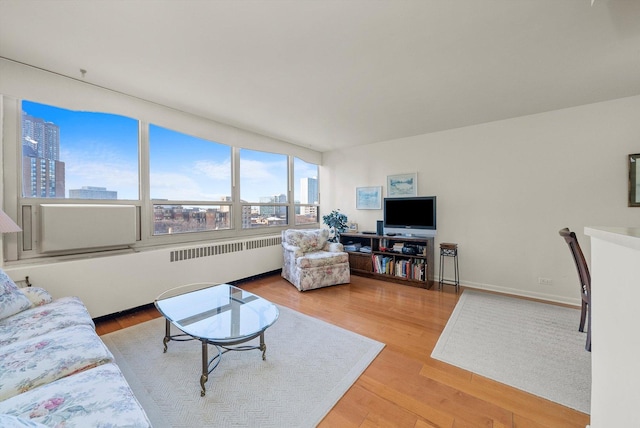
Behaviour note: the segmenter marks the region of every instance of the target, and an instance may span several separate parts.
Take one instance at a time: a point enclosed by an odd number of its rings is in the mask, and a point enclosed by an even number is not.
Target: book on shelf
[[[382,255],[376,255],[375,253],[372,257],[373,265],[373,269],[375,273],[393,275],[394,270],[394,266],[393,259],[390,257]]]

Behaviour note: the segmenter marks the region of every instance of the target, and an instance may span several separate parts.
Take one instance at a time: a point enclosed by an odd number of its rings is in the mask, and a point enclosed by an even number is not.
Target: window
[[[302,224],[319,223],[319,200],[318,177],[318,165],[308,163],[298,158],[294,158],[294,190],[295,212],[295,225]]]
[[[231,147],[191,136],[150,124],[149,131],[150,185],[150,192],[153,203],[154,226],[152,234],[157,235],[227,229],[231,228],[232,201],[231,192]],[[206,204],[210,201],[217,201],[219,204]],[[175,203],[189,201],[194,204]]]
[[[57,198],[135,200],[139,199],[138,148],[139,122],[133,119],[111,114],[73,111],[23,100],[22,105],[22,197],[27,198]]]
[[[160,235],[228,229],[232,226],[230,217],[231,209],[230,205],[203,205],[193,206],[162,204],[154,204],[154,235]]]
[[[240,149],[240,194],[242,214],[242,229],[275,226],[284,226],[288,224],[288,157],[284,155],[251,150]]]
[[[5,189],[5,200],[10,201],[23,230],[22,238],[7,246],[6,256],[8,260],[35,259],[52,255],[58,256],[124,249],[117,244],[46,252],[41,246],[43,205],[54,203],[68,206],[68,212],[83,204],[135,206],[135,243],[125,245],[140,248],[183,242],[261,235],[266,228],[281,228],[318,223],[319,215],[318,186],[318,166],[284,153],[275,153],[230,146],[205,138],[209,135],[219,135],[215,125],[199,119],[192,122],[177,121],[180,130],[193,129],[202,138],[116,114],[66,109],[25,100],[18,103],[8,98],[9,104],[1,100],[6,123],[19,120],[22,126],[2,129],[9,137],[5,142],[4,170],[18,186]],[[69,217],[67,227],[73,228],[77,225]],[[91,228],[92,216],[84,216]],[[254,148],[259,142],[250,141]]]

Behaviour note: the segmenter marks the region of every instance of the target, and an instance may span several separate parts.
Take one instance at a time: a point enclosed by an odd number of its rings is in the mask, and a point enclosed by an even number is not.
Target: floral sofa
[[[0,269],[0,427],[83,427],[151,427],[149,420],[114,361],[114,357],[95,332],[93,322],[83,303],[78,298],[65,297],[54,300],[44,289],[34,287],[20,288]]]
[[[329,231],[325,229],[290,229],[282,231],[283,263],[282,276],[302,291],[350,282],[350,271],[348,255],[343,249],[342,244],[329,242]]]

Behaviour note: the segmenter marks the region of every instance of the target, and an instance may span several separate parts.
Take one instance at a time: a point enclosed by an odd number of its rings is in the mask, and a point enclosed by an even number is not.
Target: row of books
[[[425,280],[425,261],[421,259],[407,259],[395,258],[387,256],[374,254],[372,257],[373,263],[373,268],[374,272],[383,274],[392,275],[404,278],[413,279],[423,281]]]

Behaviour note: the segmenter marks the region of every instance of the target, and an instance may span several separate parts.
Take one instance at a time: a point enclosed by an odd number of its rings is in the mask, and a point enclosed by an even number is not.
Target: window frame
[[[293,200],[293,226],[303,226],[311,224],[319,224],[320,220],[320,193],[319,189],[320,179],[320,170],[319,165],[313,164],[297,157],[293,156],[291,164],[292,171],[291,175],[292,181],[291,187],[293,190],[293,195],[295,195],[297,186],[300,184],[296,178],[295,166],[297,159],[306,164],[311,164],[316,166],[316,178],[317,182],[316,186],[318,190],[317,196],[318,200],[316,203],[304,203]],[[298,218],[296,212],[300,209],[300,213],[305,206],[316,211],[316,218],[314,222],[297,222]],[[310,176],[305,178],[311,178]]]
[[[295,203],[293,195],[293,167],[294,157],[300,152],[294,147],[290,153],[272,149],[286,142],[276,142],[267,150],[253,148],[257,141],[268,138],[237,129],[234,134],[248,135],[248,145],[230,144],[232,155],[231,170],[232,182],[232,201],[159,201],[150,199],[149,142],[149,123],[145,115],[135,115],[93,108],[89,108],[94,112],[121,115],[138,121],[138,172],[139,198],[135,200],[100,200],[99,204],[136,205],[138,212],[138,241],[131,246],[133,250],[150,249],[193,242],[227,240],[269,234],[292,227],[320,227],[319,222],[306,224],[295,224]],[[29,232],[5,235],[3,240],[5,260],[10,263],[18,263],[29,260],[48,259],[52,261],[52,256],[39,253],[35,244],[32,249],[23,249],[23,239],[30,239],[34,244],[38,235],[38,218],[36,213],[40,204],[45,203],[79,204],[96,203],[96,200],[76,199],[28,198],[22,197],[22,165],[22,126],[21,119],[23,99],[4,96],[0,95],[0,108],[5,118],[2,128],[3,137],[4,209],[21,225],[31,226]],[[250,206],[271,205],[275,203],[243,203],[240,199],[240,180],[239,153],[241,149],[264,151],[285,156],[287,160],[287,202],[274,205],[286,207],[287,224],[266,227],[242,228],[242,207],[246,205]],[[192,232],[180,234],[153,235],[154,204],[179,203],[185,205],[229,205],[231,213],[231,229]],[[56,254],[53,259],[60,258],[92,257],[97,253],[104,253],[104,249],[84,251],[73,251],[63,254]],[[29,97],[30,101],[67,109],[79,109],[76,105],[70,107],[61,101],[53,103],[40,100],[36,97]],[[178,126],[168,125],[161,121],[153,121],[158,125],[179,132],[185,132]],[[22,213],[25,207],[30,208],[32,216],[23,218]],[[211,139],[200,131],[194,135],[200,138]],[[226,144],[223,137],[211,140]],[[222,125],[211,122],[213,130]],[[201,121],[201,118],[190,118],[186,121]],[[239,139],[235,135],[234,142]]]
[[[238,225],[240,230],[262,230],[276,228],[274,227],[286,228],[291,226],[291,207],[293,196],[291,184],[291,177],[293,173],[292,164],[292,156],[288,154],[271,152],[264,150],[238,148],[236,156],[237,160],[238,183],[238,201],[240,205],[238,216],[236,218],[240,217]],[[246,201],[241,199],[241,177],[242,173],[241,162],[241,150],[249,150],[255,152],[267,153],[273,155],[282,155],[286,157],[286,178],[285,193],[287,200],[283,203],[272,201],[267,202],[251,201]],[[248,227],[244,227],[243,214],[247,208],[251,211],[253,207],[270,207],[272,206],[276,208],[281,207],[285,207],[285,219],[284,224],[274,225],[269,226],[268,222],[265,226]]]
[[[123,170],[128,173],[135,171],[136,178],[135,185],[131,184],[130,189],[135,188],[135,197],[118,197],[117,202],[141,200],[140,190],[141,174],[140,167],[140,133],[141,121],[137,118],[110,112],[70,109],[62,106],[49,104],[31,100],[21,99],[18,102],[19,137],[18,148],[21,165],[24,166],[25,155],[23,151],[23,133],[24,115],[29,116],[28,122],[42,121],[45,127],[43,135],[47,135],[47,125],[55,126],[58,143],[53,152],[46,143],[47,139],[42,140],[43,150],[38,149],[38,153],[45,157],[35,157],[31,159],[40,159],[39,165],[41,170],[35,172],[44,178],[46,170],[48,177],[57,172],[59,162],[64,173],[76,165],[86,163],[84,158],[81,162],[69,163],[68,159],[60,159],[60,130],[63,125],[59,122],[50,122],[51,117],[40,117],[32,111],[28,113],[23,110],[24,103],[35,104],[54,109],[61,111],[51,113],[58,116],[61,120],[72,118],[73,124],[78,123],[82,119],[88,119],[91,126],[103,129],[98,138],[87,138],[88,141],[96,141],[98,148],[106,142],[100,140],[104,133],[104,124],[109,123],[109,139],[106,143],[109,149],[115,147],[113,142],[119,140],[128,144],[119,146],[117,151],[112,149],[112,153],[124,154],[123,159],[130,168]],[[46,188],[46,196],[40,195],[31,196],[25,194],[23,179],[25,175],[22,167],[18,164],[19,180],[21,185],[18,195],[23,200],[37,199],[41,198],[58,202],[63,202],[69,199],[85,199],[65,195],[71,192],[73,186],[78,184],[69,184],[69,173],[63,174],[64,182],[64,188],[61,196],[55,196],[57,183],[48,179],[37,190],[45,189],[44,184],[49,184]],[[101,157],[100,167],[106,167],[115,165],[122,166],[122,159],[106,161]],[[86,142],[82,140],[81,149],[75,148],[68,151],[73,155],[77,155],[79,150],[83,150]],[[135,167],[127,162],[135,149]],[[99,178],[105,180],[113,174],[102,173]],[[115,126],[120,132],[111,130],[114,124],[111,120],[116,120]],[[113,200],[112,199],[93,199],[100,202]],[[53,153],[54,158],[46,156],[48,152]],[[135,137],[135,148],[130,144]],[[71,133],[77,133],[79,129],[72,129]],[[97,160],[89,157],[90,163]],[[105,190],[112,191],[115,189],[105,188]],[[71,141],[78,142],[73,137]],[[117,193],[123,189],[116,189]],[[133,126],[137,129],[128,129]],[[33,106],[37,110],[39,106]],[[127,133],[121,133],[126,129]],[[33,181],[33,174],[30,174]]]
[[[151,137],[150,127],[155,126],[166,129],[172,132],[182,134],[188,137],[204,141],[229,147],[230,151],[230,169],[229,173],[230,189],[230,201],[216,200],[159,199],[150,199],[149,213],[150,217],[150,224],[148,235],[150,239],[154,239],[169,236],[192,235],[205,234],[214,232],[218,233],[224,231],[233,230],[236,221],[234,201],[237,200],[235,193],[234,167],[236,154],[233,146],[189,134],[157,124],[145,123],[145,140],[141,147],[146,147],[145,158],[148,168],[145,176],[146,180],[145,184],[145,194],[151,195]],[[198,231],[194,231],[171,234],[155,234],[155,205],[208,206],[228,206],[230,211],[229,228],[214,230]]]

